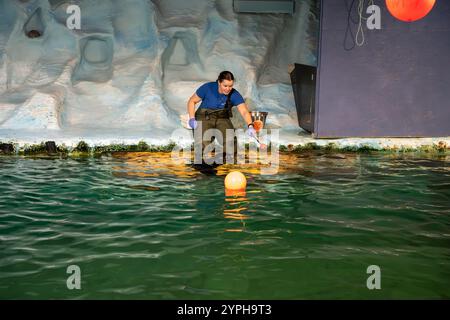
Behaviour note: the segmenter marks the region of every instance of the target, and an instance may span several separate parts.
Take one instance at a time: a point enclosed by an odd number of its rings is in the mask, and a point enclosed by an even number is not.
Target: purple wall
[[[408,23],[397,20],[388,13],[384,0],[377,0],[373,2],[381,8],[381,30],[368,30],[364,22],[365,44],[361,47],[356,46],[353,50],[345,51],[344,44],[348,11],[346,5],[350,6],[351,0],[322,0],[322,9],[318,81],[317,86],[317,109],[315,127],[315,136],[320,138],[357,136],[364,137],[405,136],[450,136],[450,0],[437,0],[436,5],[428,16],[416,22]],[[356,19],[356,0],[351,15]],[[348,36],[347,47],[352,42]],[[351,23],[353,31],[357,27]]]

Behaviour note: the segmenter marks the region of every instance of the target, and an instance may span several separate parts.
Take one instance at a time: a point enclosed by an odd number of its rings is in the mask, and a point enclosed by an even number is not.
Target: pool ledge
[[[192,145],[192,133],[187,130],[178,130],[174,133],[160,132],[158,133],[145,131],[137,132],[111,130],[107,131],[84,130],[76,131],[55,132],[50,130],[44,131],[6,131],[0,130],[0,144],[11,144],[14,148],[12,154],[34,154],[46,152],[45,141],[52,141],[56,143],[58,153],[73,154],[95,154],[107,152],[152,152],[171,151],[175,146],[186,147]],[[301,152],[307,150],[318,150],[342,152],[363,152],[372,151],[395,152],[450,152],[450,136],[444,137],[373,138],[360,138],[356,137],[332,139],[316,139],[300,130],[284,130],[275,135],[269,135],[265,138],[279,146],[280,151],[293,152]],[[238,140],[249,143],[249,139],[244,141],[241,135]]]

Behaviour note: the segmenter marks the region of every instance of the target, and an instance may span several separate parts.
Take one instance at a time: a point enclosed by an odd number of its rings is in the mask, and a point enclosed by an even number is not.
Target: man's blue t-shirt
[[[202,100],[200,108],[213,109],[223,109],[225,106],[227,98],[227,95],[218,93],[218,82],[207,82],[197,89],[196,93]],[[230,99],[232,106],[237,106],[242,103],[244,103],[244,100],[240,93],[235,89],[232,93]]]

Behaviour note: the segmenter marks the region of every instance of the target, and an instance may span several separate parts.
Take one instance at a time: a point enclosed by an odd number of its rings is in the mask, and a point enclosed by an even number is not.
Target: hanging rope
[[[347,26],[344,38],[344,49],[347,51],[353,50],[355,46],[363,46],[365,42],[365,38],[363,25],[363,21],[367,21],[368,17],[364,17],[364,9],[366,6],[366,0],[357,0],[358,2],[356,9],[358,17],[356,21],[352,18],[352,12],[355,5],[356,0],[352,0],[349,7],[346,0],[347,14]],[[352,24],[357,24],[357,30],[355,37],[352,30]],[[350,47],[348,47],[346,42],[349,37],[349,34],[351,39],[352,43]],[[374,5],[374,0],[367,0],[367,6]]]

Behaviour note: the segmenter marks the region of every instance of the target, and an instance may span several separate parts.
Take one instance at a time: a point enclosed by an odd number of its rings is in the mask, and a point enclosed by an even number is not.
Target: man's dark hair
[[[222,71],[219,75],[217,80],[219,81],[217,82],[222,82],[223,80],[234,81],[234,77],[232,73],[229,71]]]

